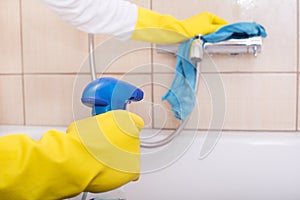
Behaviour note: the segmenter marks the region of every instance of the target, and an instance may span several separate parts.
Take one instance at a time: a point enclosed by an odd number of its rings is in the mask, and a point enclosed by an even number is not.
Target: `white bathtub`
[[[211,153],[204,159],[199,159],[201,146],[205,140],[205,133],[199,132],[187,150],[180,155],[177,160],[170,161],[168,165],[163,168],[142,174],[139,181],[130,183],[117,190],[112,193],[128,200],[226,200],[300,200],[300,133],[292,132],[223,132],[220,139]],[[0,136],[9,133],[26,132],[33,136],[38,138],[41,133],[51,127],[28,127],[0,126]],[[185,131],[179,138],[178,142],[189,140],[194,136],[190,131]],[[144,172],[146,167],[144,158],[145,152],[150,153],[142,149],[142,172]],[[55,127],[60,130],[65,130],[65,127]],[[158,156],[157,161],[165,158]]]

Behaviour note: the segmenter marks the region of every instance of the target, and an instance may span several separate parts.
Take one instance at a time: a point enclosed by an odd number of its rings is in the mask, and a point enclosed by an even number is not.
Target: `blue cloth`
[[[244,39],[252,37],[259,36],[265,37],[268,35],[267,34],[264,27],[254,22],[240,22],[236,23],[224,26],[215,32],[207,35],[201,36],[201,38],[204,42],[219,42],[231,39]]]
[[[178,51],[176,67],[176,73],[170,89],[162,98],[162,100],[167,100],[171,104],[175,117],[183,121],[192,111],[194,107],[195,103],[195,92],[196,72],[195,64],[190,61],[189,56],[190,48],[192,43],[195,38],[193,38],[188,41],[181,43]],[[231,39],[244,39],[252,37],[259,36],[266,37],[267,35],[264,27],[254,22],[240,22],[224,26],[215,32],[214,33],[202,36],[201,38],[204,42],[219,42]]]
[[[162,100],[167,100],[170,104],[172,106],[172,110],[174,114],[177,119],[184,120],[192,111],[194,107],[195,103],[195,88],[196,76],[197,70],[196,72],[195,64],[190,59],[190,49],[191,45],[195,38],[193,38],[188,41],[181,43],[178,52],[177,56],[176,71],[175,77],[169,90],[162,98]]]

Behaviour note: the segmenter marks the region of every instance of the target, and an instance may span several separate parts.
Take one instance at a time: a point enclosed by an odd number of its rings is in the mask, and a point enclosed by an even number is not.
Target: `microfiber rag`
[[[215,32],[207,35],[201,36],[201,40],[202,39],[204,43],[207,42],[211,42],[211,43],[215,42],[219,42],[231,39],[245,39],[257,36],[265,37],[268,35],[267,34],[264,27],[254,22],[237,22],[239,23],[235,23],[228,25],[222,27]]]
[[[195,64],[190,59],[190,49],[191,45],[195,38],[193,38],[188,41],[181,43],[177,53],[176,74],[171,86],[167,93],[162,97],[162,100],[167,100],[170,104],[172,106],[172,110],[174,114],[177,119],[184,120],[192,111],[194,107],[195,103],[195,88],[196,76],[197,70],[196,72]]]

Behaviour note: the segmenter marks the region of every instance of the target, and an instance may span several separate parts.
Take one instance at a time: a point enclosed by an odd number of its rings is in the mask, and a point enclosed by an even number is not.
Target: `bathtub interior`
[[[97,197],[105,199],[118,198],[129,200],[172,199],[172,200],[193,199],[218,200],[221,199],[242,200],[263,200],[268,199],[277,200],[300,200],[300,133],[296,132],[222,132],[220,137],[213,150],[209,155],[200,160],[200,151],[207,139],[207,132],[184,131],[173,143],[173,147],[164,152],[164,148],[149,150],[141,149],[141,175],[139,180],[128,184],[114,191],[102,194],[90,194],[88,199]],[[26,133],[37,139],[46,131],[50,129],[54,129],[65,131],[67,127],[39,127],[17,126],[0,126],[0,136],[10,133]],[[143,130],[142,135],[155,133],[158,130]],[[80,199],[80,195],[71,199],[73,200]]]

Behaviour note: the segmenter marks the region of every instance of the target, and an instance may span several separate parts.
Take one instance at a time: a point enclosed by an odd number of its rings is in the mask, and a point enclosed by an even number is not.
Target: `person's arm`
[[[68,129],[66,133],[54,130],[48,131],[44,133],[41,139],[37,141],[24,134],[14,134],[0,137],[0,193],[1,199],[62,199],[74,196],[84,191],[93,192],[102,192],[111,190],[129,182],[139,179],[140,154],[139,132],[143,126],[143,122],[141,118],[134,114],[121,110],[117,110],[74,122]]]
[[[120,39],[130,39],[158,43],[178,43],[189,39],[199,34],[208,34],[215,31],[228,22],[208,12],[204,12],[184,20],[179,20],[169,15],[163,15],[145,8],[137,7],[136,5],[124,0],[42,0],[53,11],[63,18],[63,20],[86,32],[91,33],[111,34],[116,36]]]
[[[136,5],[124,0],[42,0],[47,7],[62,18],[63,20],[81,30],[85,32],[97,34],[96,33],[115,35],[120,39],[126,40],[130,38],[134,29],[137,21],[138,9]]]

